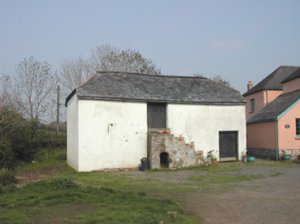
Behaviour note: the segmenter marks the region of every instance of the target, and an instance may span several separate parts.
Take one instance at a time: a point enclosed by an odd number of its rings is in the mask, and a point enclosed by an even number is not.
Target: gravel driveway
[[[186,211],[193,214],[198,214],[204,218],[204,223],[211,224],[218,224],[225,223],[236,224],[234,223],[256,224],[260,223],[265,224],[280,224],[284,223],[295,224],[300,224],[300,164],[291,164],[287,166],[279,162],[277,166],[273,167],[255,166],[242,168],[239,172],[246,174],[261,175],[266,177],[244,182],[233,183],[231,189],[215,193],[192,192],[184,195],[180,199],[183,204]]]

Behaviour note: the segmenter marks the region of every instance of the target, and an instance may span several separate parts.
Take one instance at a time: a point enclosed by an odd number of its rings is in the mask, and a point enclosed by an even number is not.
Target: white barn
[[[136,168],[140,163],[140,159],[147,156],[147,134],[150,128],[168,128],[176,136],[183,136],[186,142],[193,142],[196,151],[203,151],[204,157],[209,150],[217,150],[218,160],[240,160],[242,151],[246,149],[246,133],[245,100],[237,91],[205,78],[199,77],[171,76],[159,76],[117,72],[100,72],[85,83],[74,90],[66,99],[67,113],[67,160],[69,165],[78,171],[87,171],[118,168]]]

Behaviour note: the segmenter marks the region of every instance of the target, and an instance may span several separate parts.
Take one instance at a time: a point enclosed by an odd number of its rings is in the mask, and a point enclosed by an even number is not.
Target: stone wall
[[[248,154],[251,155],[255,156],[255,157],[267,159],[271,159],[275,160],[276,158],[276,149],[272,149],[256,148],[248,148],[247,151]],[[288,149],[284,150],[279,150],[279,160],[282,154],[283,156],[284,152],[291,155],[291,159],[294,160],[299,160],[300,154],[300,149],[298,150],[293,149],[291,150]]]
[[[276,150],[274,149],[255,148],[248,148],[247,151],[248,155],[251,155],[259,158],[270,159],[274,159],[275,161],[276,157]]]
[[[164,133],[148,133],[148,151],[147,153],[151,169],[162,168],[161,163],[161,153],[168,153],[168,168],[178,168],[194,166],[198,165],[203,163],[200,153],[195,151],[194,144],[193,142],[186,144],[183,137],[176,137],[172,134]]]

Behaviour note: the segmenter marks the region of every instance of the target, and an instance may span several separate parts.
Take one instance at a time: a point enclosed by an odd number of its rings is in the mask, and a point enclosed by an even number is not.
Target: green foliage
[[[16,179],[14,174],[13,171],[2,168],[1,170],[0,168],[0,185],[4,186],[14,183],[18,182],[17,181],[17,179]]]
[[[50,186],[55,189],[63,189],[74,188],[78,186],[71,180],[71,179],[63,177],[59,177],[54,179],[49,182]]]
[[[2,167],[6,169],[12,170],[14,168],[16,161],[15,155],[13,150],[11,142],[9,138],[3,137],[0,142],[0,168]]]
[[[40,148],[44,148],[51,149],[55,148],[64,147],[66,146],[66,133],[61,133],[57,134],[56,132],[47,130],[45,129],[39,129],[41,130],[37,130],[35,142],[35,147]]]
[[[56,132],[47,130],[35,120],[29,120],[24,119],[21,115],[14,111],[4,107],[0,109],[0,168],[4,167],[4,168],[13,170],[15,167],[18,161],[31,161],[34,157],[38,151],[45,148],[52,149],[59,147],[65,147],[66,143],[66,133],[62,133],[56,134]]]

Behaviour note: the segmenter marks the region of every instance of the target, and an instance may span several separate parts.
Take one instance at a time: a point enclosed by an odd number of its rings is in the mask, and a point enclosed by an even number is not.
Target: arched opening
[[[165,152],[162,152],[160,155],[160,164],[161,168],[169,168],[169,154]]]

